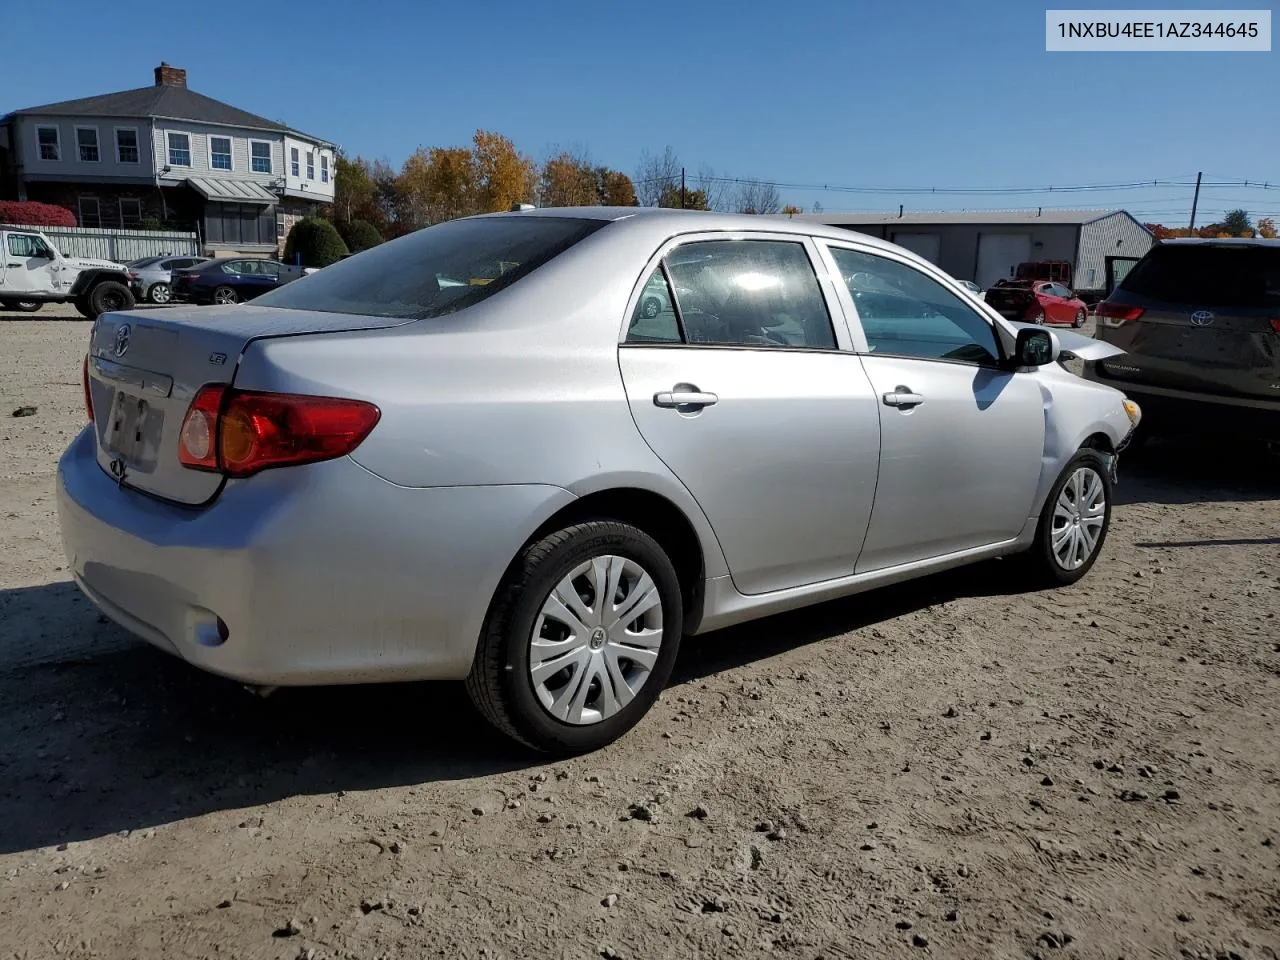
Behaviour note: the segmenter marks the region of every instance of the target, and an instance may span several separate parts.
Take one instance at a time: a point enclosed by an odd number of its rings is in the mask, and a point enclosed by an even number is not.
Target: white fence
[[[74,227],[49,227],[30,226],[16,228],[39,231],[45,234],[63,255],[108,260],[121,263],[145,257],[173,254],[199,255],[200,251],[199,236],[193,232],[161,230],[141,230]]]

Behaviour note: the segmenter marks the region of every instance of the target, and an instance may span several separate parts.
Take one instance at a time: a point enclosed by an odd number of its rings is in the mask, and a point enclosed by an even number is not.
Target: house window
[[[263,141],[251,141],[251,172],[267,174],[272,174],[271,149],[271,144]]]
[[[227,137],[211,136],[209,140],[210,158],[210,168],[216,170],[232,171],[233,167],[232,160],[231,139]]]
[[[100,161],[100,156],[98,136],[98,131],[96,127],[76,127],[76,133],[79,161],[87,163],[96,163]]]
[[[321,164],[321,182],[328,183],[330,178],[329,173],[329,159],[327,155],[322,154],[320,158]]]
[[[300,177],[299,150],[297,147],[293,147],[290,152],[291,164],[291,175],[296,178]]]
[[[136,227],[142,221],[142,201],[137,198],[121,198],[119,202],[120,222],[123,228]]]
[[[140,159],[139,153],[138,136],[136,128],[117,128],[115,132],[117,155],[118,162],[123,164],[127,163],[132,164],[138,163]]]
[[[314,153],[310,149],[306,153],[306,179],[310,181],[315,179]]]
[[[167,135],[168,151],[168,162],[170,166],[183,167],[191,167],[190,139],[188,134],[169,131]]]
[[[58,126],[38,126],[37,131],[37,137],[39,148],[39,156],[41,160],[50,161],[60,161],[60,139]]]
[[[285,215],[283,211],[277,210],[276,217],[276,233],[277,239],[282,239],[286,237],[285,228]]]
[[[247,246],[273,247],[277,244],[276,229],[276,207],[259,205],[212,202],[206,205],[204,216],[205,235],[208,242],[242,247]]]
[[[78,217],[80,226],[98,228],[102,226],[99,198],[80,196],[78,200]]]

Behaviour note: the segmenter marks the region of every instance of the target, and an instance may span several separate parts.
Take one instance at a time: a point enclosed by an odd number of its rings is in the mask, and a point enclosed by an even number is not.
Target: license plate
[[[118,390],[113,400],[109,420],[106,426],[106,447],[110,453],[123,459],[127,465],[136,466],[143,460],[146,444],[146,438],[159,428],[159,418],[163,416],[161,411],[153,407],[144,399]]]

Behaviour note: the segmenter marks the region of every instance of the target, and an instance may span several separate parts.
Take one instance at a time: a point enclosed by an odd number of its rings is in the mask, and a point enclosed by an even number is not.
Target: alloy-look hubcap
[[[1106,501],[1105,486],[1101,477],[1093,467],[1083,466],[1073,472],[1058,497],[1053,516],[1051,535],[1051,547],[1055,560],[1064,570],[1071,571],[1078,569],[1093,555],[1101,538],[1106,518]]]
[[[564,722],[577,725],[595,724],[616,715],[632,701],[656,665],[663,638],[662,602],[652,577],[633,559],[607,554],[584,561],[562,578],[545,600],[534,623],[530,643],[529,672],[535,694],[550,715]]]

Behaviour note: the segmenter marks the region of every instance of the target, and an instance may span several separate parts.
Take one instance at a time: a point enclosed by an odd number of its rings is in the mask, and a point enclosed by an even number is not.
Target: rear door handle
[[[888,392],[882,395],[882,400],[886,405],[904,408],[910,408],[922,404],[925,400],[924,396],[911,391],[908,386],[898,385],[892,392]]]
[[[679,389],[670,391],[656,393],[653,399],[654,405],[664,408],[695,408],[699,409],[718,403],[718,396],[713,393],[700,391],[695,389]]]

